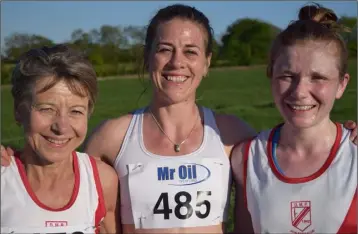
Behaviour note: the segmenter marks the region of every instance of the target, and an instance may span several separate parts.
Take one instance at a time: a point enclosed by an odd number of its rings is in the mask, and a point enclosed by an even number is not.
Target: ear
[[[209,70],[210,65],[211,63],[212,53],[210,53],[206,58],[206,62],[205,66],[204,70],[205,68],[204,73],[204,77],[206,77]]]
[[[348,73],[347,73],[342,77],[344,78],[339,81],[338,89],[336,93],[336,99],[340,99],[342,96],[345,90],[350,79],[350,77]]]

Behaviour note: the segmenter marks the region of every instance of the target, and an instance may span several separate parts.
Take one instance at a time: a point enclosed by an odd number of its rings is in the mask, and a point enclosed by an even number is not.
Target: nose
[[[308,79],[302,78],[297,78],[299,79],[294,79],[296,80],[292,83],[291,90],[291,96],[295,98],[296,99],[303,99],[307,97],[309,92],[310,86]]]
[[[184,64],[184,56],[182,52],[177,50],[175,50],[172,54],[171,58],[169,62],[169,63],[172,67],[173,68],[175,69],[182,68]]]
[[[64,114],[60,114],[55,117],[51,126],[51,130],[57,135],[61,135],[65,133],[70,127],[70,121],[68,115]]]

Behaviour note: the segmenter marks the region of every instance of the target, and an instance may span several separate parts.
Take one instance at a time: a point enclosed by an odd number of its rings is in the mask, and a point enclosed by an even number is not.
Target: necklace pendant
[[[176,144],[174,146],[174,150],[175,152],[179,152],[180,150],[180,145]]]

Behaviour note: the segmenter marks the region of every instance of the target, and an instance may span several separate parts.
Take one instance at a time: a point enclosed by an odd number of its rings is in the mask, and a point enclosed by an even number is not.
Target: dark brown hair
[[[38,92],[44,92],[54,86],[60,81],[65,81],[72,93],[84,97],[89,96],[89,112],[92,112],[94,104],[96,100],[97,92],[97,78],[95,70],[85,56],[80,52],[71,48],[64,44],[59,44],[52,47],[44,47],[37,49],[32,49],[22,55],[13,72],[11,81],[12,83],[12,94],[16,108],[23,102],[32,100],[33,90],[34,86],[39,80],[48,79],[47,85],[41,90]]]
[[[213,40],[213,30],[210,25],[208,18],[200,11],[193,7],[181,4],[174,4],[161,9],[157,13],[151,20],[147,28],[145,40],[144,51],[144,67],[146,70],[148,63],[149,55],[153,41],[154,41],[157,33],[158,28],[162,23],[167,22],[173,19],[178,18],[194,22],[203,27],[207,35],[205,52],[207,57],[211,52],[212,54]]]
[[[308,40],[334,42],[339,50],[339,54],[340,62],[338,66],[340,77],[343,77],[347,71],[348,51],[345,42],[341,36],[341,32],[347,31],[348,33],[349,29],[343,26],[338,23],[338,18],[332,10],[321,6],[319,4],[313,3],[314,4],[307,5],[301,8],[298,14],[298,20],[293,22],[274,39],[269,55],[269,60],[267,70],[267,76],[272,77],[273,68],[275,61],[280,53],[282,52],[282,48],[294,45],[299,42],[303,42]]]

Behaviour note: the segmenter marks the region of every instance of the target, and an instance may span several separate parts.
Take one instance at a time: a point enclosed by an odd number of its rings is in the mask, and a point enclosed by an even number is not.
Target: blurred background
[[[68,43],[72,46],[86,52],[94,66],[99,78],[99,97],[89,123],[89,131],[105,119],[117,117],[134,109],[148,104],[151,93],[148,78],[145,73],[139,80],[138,73],[142,71],[142,52],[146,26],[158,9],[179,2],[175,1],[107,1],[50,2],[40,1],[2,1],[1,6],[1,144],[19,149],[24,142],[22,129],[14,122],[10,80],[11,73],[19,56],[31,48],[58,43]],[[227,1],[214,1],[202,2],[183,1],[182,3],[196,7],[210,19],[215,35],[214,51],[209,76],[204,79],[197,92],[197,103],[209,107],[217,112],[234,114],[250,124],[258,131],[275,126],[282,120],[273,102],[265,72],[268,52],[273,38],[293,20],[296,20],[299,9],[309,2],[301,1]],[[338,16],[340,21],[353,31],[342,36],[346,39],[350,54],[349,69],[351,79],[342,99],[337,101],[331,114],[334,121],[357,120],[357,2],[351,1],[319,1],[318,3],[333,10]],[[231,206],[228,227],[228,231],[233,231],[233,206]]]
[[[3,1],[1,7],[1,58],[2,63],[1,76],[2,84],[9,83],[9,75],[19,55],[31,48],[58,43],[70,43],[75,47],[86,51],[97,72],[99,77],[133,74],[137,74],[141,64],[141,57],[146,27],[151,17],[162,7],[179,2],[173,1],[100,1],[79,1],[75,2],[65,1],[52,2],[40,1]],[[212,67],[243,66],[265,64],[268,50],[273,37],[291,21],[297,19],[297,14],[300,7],[308,3],[303,1],[286,1],[281,2],[267,1],[214,1],[202,2],[183,1],[183,3],[194,6],[203,12],[209,19],[215,34],[214,52]],[[351,28],[356,28],[357,14],[357,3],[352,1],[326,1],[318,1],[323,5],[334,10],[344,24]],[[349,46],[351,57],[356,57],[357,45],[356,40],[357,32],[345,36],[350,38]]]

